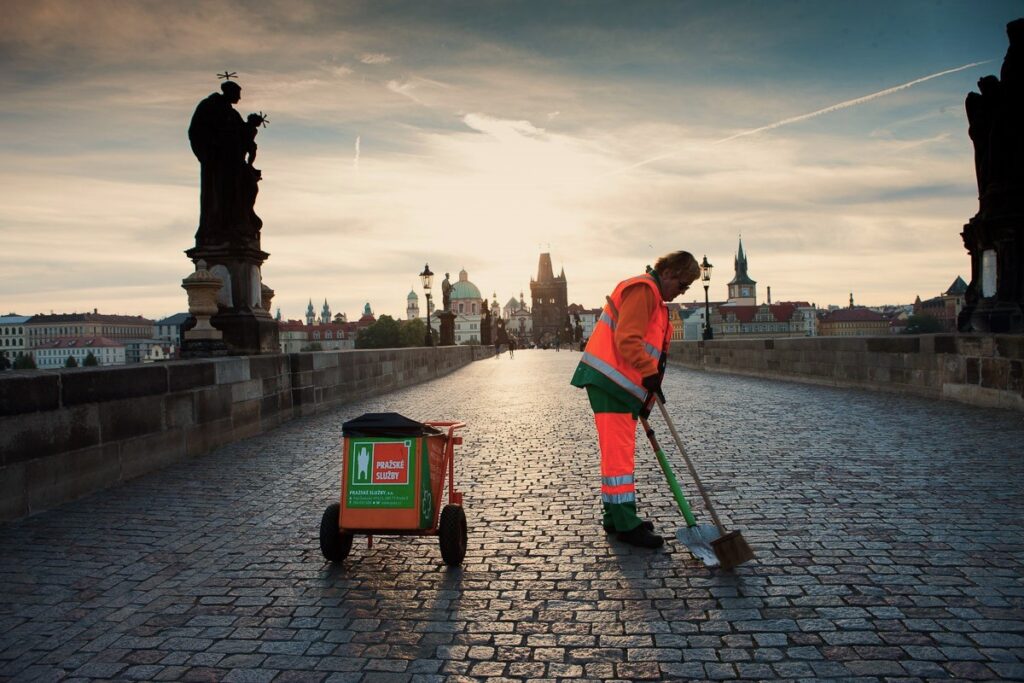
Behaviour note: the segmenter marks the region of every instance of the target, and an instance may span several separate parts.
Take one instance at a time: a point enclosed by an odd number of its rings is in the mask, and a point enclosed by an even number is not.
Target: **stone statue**
[[[221,93],[213,93],[198,104],[192,118],[188,132],[191,148],[201,165],[200,222],[195,236],[197,248],[233,245],[259,247],[259,236],[262,222],[253,209],[262,173],[252,165],[256,155],[255,136],[260,125],[266,123],[266,117],[253,113],[245,121],[232,105],[240,101],[241,87],[235,82],[227,80],[221,84]]]
[[[969,124],[968,133],[974,145],[976,173],[980,200],[979,215],[1003,214],[1020,208],[1020,189],[1024,181],[1024,72],[1024,19],[1018,19],[1006,25],[1010,44],[1003,63],[999,79],[992,75],[981,78],[978,82],[979,93],[970,92],[964,102]]]
[[[443,311],[450,312],[451,308],[451,292],[452,286],[449,279],[450,275],[446,271],[445,277],[441,285],[442,297]]]

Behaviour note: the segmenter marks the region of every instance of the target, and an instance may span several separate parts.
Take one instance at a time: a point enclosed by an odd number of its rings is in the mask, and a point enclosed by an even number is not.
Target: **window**
[[[463,313],[464,311],[464,304],[460,302],[459,304],[459,308],[458,309],[459,313]]]

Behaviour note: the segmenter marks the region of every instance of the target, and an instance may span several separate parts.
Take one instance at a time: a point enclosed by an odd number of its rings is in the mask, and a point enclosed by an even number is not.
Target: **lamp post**
[[[713,332],[710,319],[709,294],[709,284],[713,265],[708,262],[706,255],[700,265],[701,271],[701,277],[705,291],[705,323],[702,336],[702,340],[709,340],[713,339]]]
[[[433,273],[429,270],[429,264],[425,264],[424,272],[419,273],[426,296],[426,327],[425,346],[429,347],[433,346],[433,341],[430,318],[431,312],[431,295],[430,291],[432,286]]]

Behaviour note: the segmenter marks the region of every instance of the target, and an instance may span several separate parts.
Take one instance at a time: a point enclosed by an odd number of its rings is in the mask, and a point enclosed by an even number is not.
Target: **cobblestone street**
[[[861,679],[1024,679],[1024,421],[1021,414],[899,396],[702,373],[671,367],[665,385],[669,408],[727,527],[741,529],[758,558],[731,573],[706,570],[673,536],[683,522],[645,438],[638,432],[637,464],[639,508],[668,539],[660,551],[633,550],[600,528],[599,462],[594,424],[584,393],[567,384],[580,354],[537,350],[477,362],[444,378],[318,416],[293,420],[277,430],[0,528],[0,680],[430,681],[459,679]],[[341,424],[364,412],[395,411],[416,419],[458,419],[469,423],[456,454],[456,484],[465,494],[470,544],[462,570],[446,568],[435,538],[375,537],[372,549],[358,536],[349,559],[337,567],[323,561],[317,540],[321,513],[339,494]],[[699,517],[704,509],[660,417],[651,420]]]

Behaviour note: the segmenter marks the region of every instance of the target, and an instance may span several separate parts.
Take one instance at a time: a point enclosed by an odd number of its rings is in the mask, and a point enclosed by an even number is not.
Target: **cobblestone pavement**
[[[0,678],[15,680],[431,681],[459,679],[808,679],[844,677],[862,680],[1024,679],[1024,425],[1021,415],[903,397],[671,369],[666,385],[670,408],[728,526],[742,529],[759,558],[729,574],[706,570],[672,537],[661,551],[635,550],[605,535],[599,525],[599,475],[595,433],[584,393],[567,385],[578,352],[524,351],[478,362],[447,377],[287,426],[0,529]],[[363,412],[393,410],[418,419],[462,419],[470,424],[457,455],[457,484],[465,491],[471,541],[463,570],[446,569],[434,538],[377,537],[371,550],[359,536],[348,560],[338,567],[324,562],[317,543],[322,509],[338,495],[341,423]],[[650,451],[638,442],[640,509],[669,535],[682,523]],[[666,429],[659,431],[686,489],[693,492]]]

